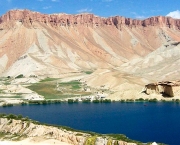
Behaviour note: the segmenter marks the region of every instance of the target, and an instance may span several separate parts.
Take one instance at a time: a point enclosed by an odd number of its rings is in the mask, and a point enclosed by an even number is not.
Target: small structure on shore
[[[180,80],[178,81],[165,81],[154,83],[149,84],[145,86],[145,88],[144,92],[149,95],[150,94],[162,94],[170,97],[179,96],[180,96]]]

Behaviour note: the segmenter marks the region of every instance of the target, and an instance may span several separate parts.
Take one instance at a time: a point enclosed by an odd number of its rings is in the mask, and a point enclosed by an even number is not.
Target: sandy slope
[[[47,140],[38,138],[27,138],[27,139],[20,141],[0,141],[0,145],[33,145],[31,144],[36,145],[70,145],[70,144],[63,142],[57,141],[59,140],[51,139]]]

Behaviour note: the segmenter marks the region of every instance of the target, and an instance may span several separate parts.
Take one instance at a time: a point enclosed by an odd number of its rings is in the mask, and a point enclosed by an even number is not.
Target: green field
[[[72,97],[90,95],[90,93],[86,92],[83,90],[81,82],[77,81],[63,82],[60,81],[60,79],[51,78],[47,78],[37,83],[33,84],[30,86],[27,87],[30,89],[36,92],[40,95],[44,96],[46,100],[47,99],[63,99]]]

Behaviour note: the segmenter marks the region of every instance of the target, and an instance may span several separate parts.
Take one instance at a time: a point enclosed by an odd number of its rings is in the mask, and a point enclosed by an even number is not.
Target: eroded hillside
[[[118,16],[106,18],[102,18],[91,14],[80,14],[76,15],[60,14],[53,14],[49,15],[27,10],[13,10],[8,12],[0,18],[0,70],[1,76],[12,76],[14,77],[22,74],[27,77],[34,75],[37,76],[65,78],[69,80],[82,79],[86,81],[88,85],[95,87],[105,86],[105,87],[117,92],[125,91],[124,95],[130,95],[137,94],[142,91],[142,86],[152,81],[173,80],[179,77],[179,58],[180,24],[180,20],[160,16],[156,17],[152,17],[144,20],[137,20]],[[89,75],[84,75],[83,71],[90,71],[93,73]]]

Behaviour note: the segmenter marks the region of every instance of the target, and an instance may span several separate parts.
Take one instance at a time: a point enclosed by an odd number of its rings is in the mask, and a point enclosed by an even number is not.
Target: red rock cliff
[[[11,10],[4,15],[0,17],[0,23],[12,21],[17,20],[23,23],[28,24],[26,23],[31,24],[34,22],[39,22],[47,24],[51,24],[53,26],[74,26],[78,25],[93,26],[105,26],[109,25],[114,26],[120,29],[122,25],[126,25],[130,27],[143,26],[141,27],[156,26],[160,26],[172,28],[176,29],[180,29],[180,19],[174,19],[170,17],[166,17],[160,16],[148,18],[144,20],[140,20],[127,18],[120,16],[118,16],[106,18],[99,17],[92,14],[79,14],[75,15],[61,14],[54,14],[50,15],[46,14],[42,14],[38,12],[34,12],[27,10]]]

